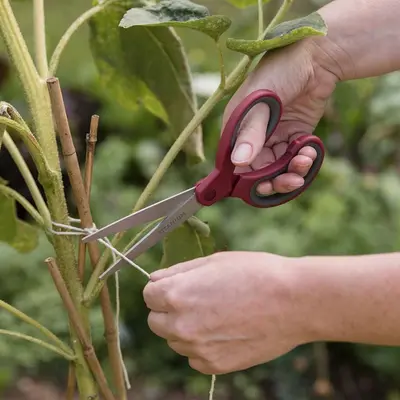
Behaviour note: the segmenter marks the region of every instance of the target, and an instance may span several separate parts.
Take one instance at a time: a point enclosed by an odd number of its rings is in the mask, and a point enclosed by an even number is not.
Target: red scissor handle
[[[273,207],[290,201],[306,190],[317,175],[324,159],[324,146],[320,139],[311,135],[304,135],[290,143],[287,150],[283,156],[273,163],[259,170],[240,174],[234,174],[235,167],[231,160],[231,153],[235,145],[242,121],[253,107],[261,102],[269,105],[270,115],[265,142],[273,135],[280,120],[282,112],[282,103],[277,94],[268,90],[257,90],[245,98],[236,108],[231,115],[222,133],[217,153],[215,168],[210,174],[196,185],[196,195],[199,202],[206,206],[213,204],[225,197],[236,197],[255,207],[266,208]],[[287,171],[290,162],[304,146],[311,146],[316,150],[317,156],[310,170],[304,179],[305,183],[302,187],[289,193],[264,196],[258,194],[257,187],[261,182],[270,180]]]

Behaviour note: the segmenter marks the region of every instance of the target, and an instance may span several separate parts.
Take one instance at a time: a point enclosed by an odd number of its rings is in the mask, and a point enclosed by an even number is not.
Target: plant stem
[[[84,182],[85,190],[88,202],[90,202],[90,195],[93,169],[95,148],[97,140],[97,135],[99,119],[99,116],[93,115],[91,119],[90,130],[86,142],[86,149],[85,172],[85,177]],[[78,273],[82,283],[84,279],[84,273],[86,254],[86,244],[81,241],[79,242],[78,261]]]
[[[35,48],[36,64],[40,76],[43,80],[47,77],[48,71],[46,39],[45,26],[45,21],[44,0],[33,0],[33,13],[34,35]]]
[[[69,367],[66,395],[66,400],[74,400],[75,390],[76,384],[75,365],[73,362],[70,362]]]
[[[6,127],[5,126],[0,124],[0,151],[1,149],[4,135],[6,131]]]
[[[294,0],[284,0],[280,8],[277,13],[271,21],[264,32],[262,36],[263,36],[267,33],[278,24],[280,23],[286,14],[289,10]]]
[[[83,323],[77,310],[76,309],[61,275],[59,272],[56,262],[53,258],[49,258],[44,261],[47,263],[49,271],[54,281],[56,287],[63,301],[72,323],[83,346],[85,352],[85,356],[95,377],[101,391],[106,400],[115,400],[113,394],[109,388],[105,377],[90,340],[85,330]]]
[[[35,203],[37,207],[42,220],[42,225],[47,229],[51,228],[51,220],[50,213],[45,202],[33,177],[26,163],[14,142],[6,131],[3,138],[4,145],[7,149],[18,168],[25,181]],[[37,213],[34,209],[34,214],[30,213],[34,218]],[[32,210],[32,206],[31,205],[27,211]],[[26,205],[27,201],[24,199],[25,203],[21,205]]]
[[[220,64],[220,86],[221,90],[224,90],[226,86],[226,75],[224,59],[223,55],[222,48],[220,41],[216,41],[218,42],[216,43],[218,51]]]
[[[9,0],[0,0],[0,33],[4,40],[9,56],[12,61],[24,90],[31,112],[36,130],[36,134],[50,165],[55,171],[59,171],[59,161],[54,133],[53,121],[51,117],[49,101],[45,86],[41,80],[39,75],[36,69],[11,7]]]
[[[17,135],[19,139],[23,141],[27,148],[34,162],[39,174],[39,179],[43,186],[44,187],[50,186],[52,182],[56,177],[55,172],[51,169],[39,144],[36,139],[30,131],[26,131],[24,127],[16,122],[10,119],[0,115],[0,125],[9,128],[8,131],[9,135]]]
[[[56,73],[61,55],[74,33],[86,22],[92,17],[103,10],[108,6],[117,0],[108,0],[103,3],[96,6],[88,10],[78,17],[70,26],[63,35],[55,49],[52,56],[50,61],[49,76],[53,76],[57,74]]]
[[[74,354],[67,353],[59,348],[60,347],[55,346],[36,338],[21,333],[8,330],[0,329],[0,334],[14,337],[26,340],[37,344],[62,356],[66,359],[70,361],[75,360],[75,358]]]
[[[2,193],[12,198],[20,204],[31,216],[37,223],[40,227],[44,227],[44,224],[43,219],[41,216],[31,203],[20,194],[11,188],[7,186],[0,184],[0,193]]]
[[[93,228],[93,221],[83,181],[75,148],[70,131],[69,125],[59,82],[57,78],[48,78],[47,83],[52,106],[52,111],[58,128],[65,164],[71,184],[73,194],[81,222],[83,228]],[[114,381],[119,396],[122,400],[126,398],[126,393],[124,381],[122,364],[119,355],[119,348],[117,335],[108,287],[105,285],[102,289],[100,295],[101,306],[102,310],[109,355]],[[98,243],[95,240],[87,245],[92,265],[94,269],[100,258],[100,251]]]
[[[258,19],[259,25],[258,32],[258,36],[262,35],[264,30],[264,21],[263,4],[263,0],[258,0]]]
[[[35,320],[16,308],[5,302],[0,299],[0,307],[21,320],[34,327],[51,340],[61,349],[66,353],[68,353],[73,357],[73,350],[53,333],[48,329]]]

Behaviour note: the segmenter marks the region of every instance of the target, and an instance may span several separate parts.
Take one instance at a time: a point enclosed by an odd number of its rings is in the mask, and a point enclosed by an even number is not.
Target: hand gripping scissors
[[[280,120],[282,113],[282,103],[277,94],[268,90],[257,90],[246,97],[234,110],[227,122],[221,136],[216,156],[215,168],[208,176],[200,180],[194,187],[151,205],[112,223],[83,238],[82,241],[86,243],[121,231],[125,231],[138,225],[164,217],[158,224],[124,254],[128,259],[133,260],[160,241],[170,232],[182,224],[204,206],[210,206],[223,199],[229,197],[239,198],[249,205],[259,208],[268,208],[281,205],[295,198],[307,189],[317,175],[323,162],[325,152],[322,141],[317,136],[303,135],[291,142],[283,156],[273,163],[258,170],[244,173],[234,173],[235,167],[231,160],[231,153],[235,145],[242,121],[251,109],[259,103],[265,103],[270,108],[270,117],[266,132],[266,142],[272,136]],[[290,162],[304,146],[312,146],[316,151],[317,155],[308,173],[304,178],[305,182],[303,186],[289,193],[277,193],[267,196],[261,196],[257,191],[257,187],[261,182],[270,180],[287,171]],[[129,264],[121,257],[100,276],[101,280]]]

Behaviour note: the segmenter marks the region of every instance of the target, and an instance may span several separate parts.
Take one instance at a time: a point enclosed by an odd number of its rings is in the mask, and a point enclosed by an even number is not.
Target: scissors
[[[230,197],[242,199],[248,205],[258,208],[269,208],[281,205],[294,199],[308,188],[317,175],[322,165],[325,153],[323,143],[318,137],[311,135],[303,135],[291,142],[283,156],[273,163],[258,170],[242,173],[235,173],[235,166],[231,161],[231,153],[235,145],[242,122],[250,110],[259,103],[264,103],[270,108],[270,117],[266,132],[265,143],[276,130],[282,114],[282,104],[278,95],[269,90],[257,90],[248,95],[234,110],[223,129],[216,155],[215,168],[208,176],[202,179],[193,187],[149,206],[112,223],[83,238],[82,241],[86,243],[121,231],[125,231],[138,225],[164,217],[158,224],[124,254],[128,259],[132,260],[159,242],[170,232],[182,224],[197,212],[204,206],[210,206],[223,199]],[[290,162],[304,146],[312,146],[316,151],[317,155],[308,173],[304,178],[305,182],[303,186],[289,193],[277,193],[267,196],[258,195],[257,188],[261,182],[270,180],[287,171]],[[122,257],[112,264],[99,278],[102,279],[129,265]]]

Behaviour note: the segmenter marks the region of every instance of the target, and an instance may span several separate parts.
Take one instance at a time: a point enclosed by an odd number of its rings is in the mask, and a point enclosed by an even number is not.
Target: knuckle
[[[181,341],[188,342],[193,342],[194,336],[194,332],[192,328],[191,329],[191,324],[188,324],[185,320],[181,318],[177,318],[174,323],[173,326],[173,331],[175,336],[178,337]]]
[[[166,305],[170,308],[174,310],[178,308],[183,303],[182,298],[177,291],[178,290],[167,290],[167,288],[164,292],[164,297]]]

